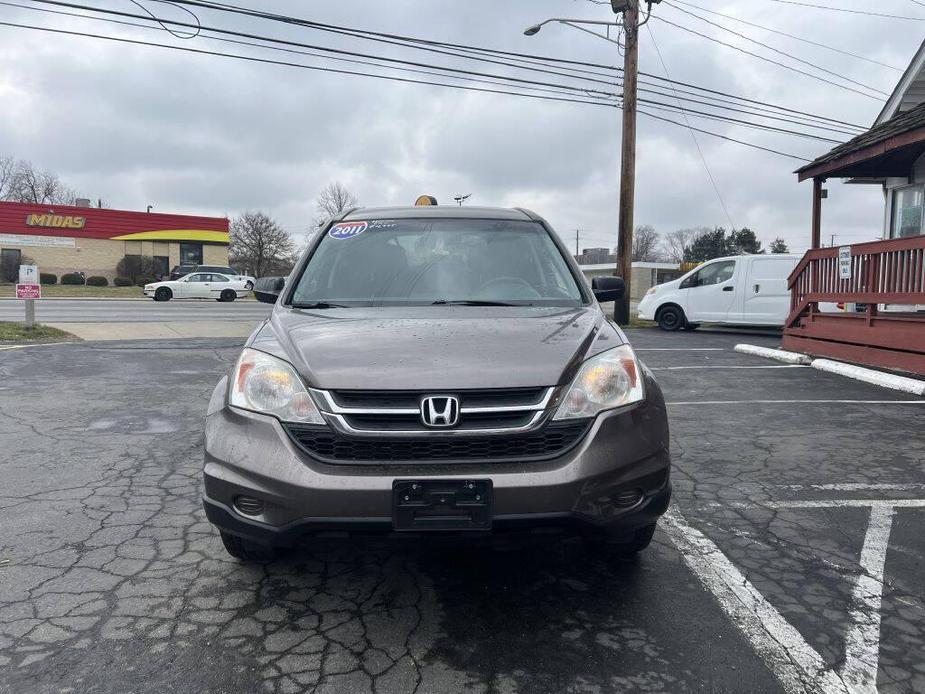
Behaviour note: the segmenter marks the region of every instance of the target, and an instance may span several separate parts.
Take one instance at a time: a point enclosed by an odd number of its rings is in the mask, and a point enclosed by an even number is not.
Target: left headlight
[[[270,414],[284,421],[317,424],[325,423],[318,409],[294,368],[286,362],[263,352],[245,348],[238,360],[234,369],[230,386],[229,405],[264,414]]]
[[[555,420],[593,417],[602,411],[619,407],[640,401],[644,398],[641,370],[632,348],[628,345],[623,345],[592,357],[583,364],[554,416]]]

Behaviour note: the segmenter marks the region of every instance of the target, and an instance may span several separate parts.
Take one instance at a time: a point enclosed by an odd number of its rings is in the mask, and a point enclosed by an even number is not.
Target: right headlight
[[[324,420],[294,367],[282,360],[260,351],[245,348],[239,358],[232,375],[229,394],[229,405],[243,409],[275,416],[284,421],[317,424],[325,424]]]
[[[623,345],[597,355],[585,361],[572,383],[554,416],[554,420],[595,417],[600,412],[643,400],[644,394],[640,367],[632,349],[629,345]]]

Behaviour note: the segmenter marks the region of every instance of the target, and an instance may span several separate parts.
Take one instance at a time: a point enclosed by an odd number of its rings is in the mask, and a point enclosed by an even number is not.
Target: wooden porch
[[[839,248],[817,248],[809,250],[790,276],[791,312],[784,327],[783,344],[784,349],[879,367],[925,375],[925,311],[914,311],[915,306],[925,307],[925,236],[852,244],[848,269],[840,269]],[[821,312],[819,303],[855,303],[867,306],[863,312]],[[901,307],[907,310],[890,310]]]

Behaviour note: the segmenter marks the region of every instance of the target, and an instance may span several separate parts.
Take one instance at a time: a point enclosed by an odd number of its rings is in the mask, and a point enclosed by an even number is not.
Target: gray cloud
[[[0,27],[0,153],[9,153],[58,172],[73,186],[116,207],[139,209],[152,202],[159,210],[233,215],[245,209],[265,209],[299,238],[313,217],[315,194],[328,180],[341,180],[366,204],[404,204],[425,191],[450,204],[455,193],[473,193],[472,203],[528,206],[546,216],[568,240],[581,227],[583,245],[614,245],[619,161],[619,112],[614,109],[454,91],[38,33]],[[439,4],[426,0],[374,3],[363,0],[301,2],[278,0],[260,6],[324,21],[445,40],[615,64],[621,61],[613,45],[553,24],[531,39],[521,36],[523,28],[549,16],[610,17],[609,8],[578,1],[540,0],[500,3],[494,0]],[[650,25],[673,78],[867,124],[883,104],[800,76],[652,20]],[[807,246],[810,186],[798,184],[792,170],[800,163],[699,134],[700,145],[735,224],[755,228],[765,242],[782,235],[795,249]],[[640,116],[636,222],[654,224],[661,232],[694,225],[728,224],[687,130]],[[845,16],[757,0],[746,3],[701,0],[704,6],[858,52],[904,68],[922,38],[910,23]],[[831,182],[823,233],[838,233],[841,242],[873,237],[880,231],[882,198],[877,190]],[[203,21],[336,47],[467,67],[471,64],[357,40],[204,12]],[[889,92],[900,74],[754,29],[726,23],[751,35]],[[3,7],[0,19],[129,36],[213,50],[245,50],[200,39],[182,42],[160,32],[111,26]],[[809,158],[823,153],[828,145],[692,118],[695,125]],[[655,13],[744,47],[745,43],[662,5]],[[647,29],[642,33],[642,70],[663,73]],[[271,58],[327,65],[309,57],[265,52]],[[503,71],[500,66],[483,65],[483,72]],[[110,0],[108,5],[126,11],[126,4]]]

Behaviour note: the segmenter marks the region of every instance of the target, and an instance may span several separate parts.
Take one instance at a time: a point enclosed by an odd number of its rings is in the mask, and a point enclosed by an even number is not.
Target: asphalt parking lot
[[[777,338],[706,332],[669,334],[644,329],[630,334],[641,358],[656,372],[670,404],[675,500],[650,549],[636,560],[606,561],[575,541],[539,546],[489,548],[348,542],[319,544],[266,566],[242,566],[228,557],[200,508],[201,421],[212,386],[238,353],[240,339],[68,344],[0,351],[0,692],[493,692],[925,692],[925,401],[808,368],[786,366],[733,352],[735,342],[777,346]]]

